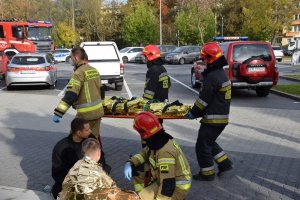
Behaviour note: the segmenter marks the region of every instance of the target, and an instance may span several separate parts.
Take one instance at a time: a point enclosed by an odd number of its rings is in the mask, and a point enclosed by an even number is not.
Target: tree
[[[249,36],[253,40],[268,40],[274,42],[275,37],[279,34],[283,27],[291,24],[293,14],[299,9],[295,6],[297,5],[298,1],[294,0],[266,0],[262,1],[250,0],[242,0],[241,2],[243,9],[243,13],[244,17],[243,20],[242,33]]]
[[[58,23],[54,28],[54,37],[55,45],[58,46],[63,46],[69,48],[70,48],[75,44],[76,38],[76,34],[72,27],[65,22],[61,22],[63,23]]]
[[[122,34],[124,39],[128,44],[133,45],[143,45],[151,43],[157,43],[159,40],[159,23],[156,15],[154,14],[155,12],[152,6],[150,6],[146,3],[142,1],[138,1],[138,3],[134,5],[136,6],[130,8],[131,12],[127,15],[125,16],[124,23],[122,29]]]
[[[186,44],[202,44],[208,41],[210,41],[215,34],[215,26],[214,15],[210,7],[209,1],[201,0],[192,0],[185,3],[185,5],[176,17],[175,21],[175,25],[179,32],[179,38],[181,43]]]

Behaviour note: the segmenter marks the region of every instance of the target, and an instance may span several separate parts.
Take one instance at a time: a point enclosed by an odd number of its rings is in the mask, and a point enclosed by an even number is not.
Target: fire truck
[[[277,84],[279,72],[276,66],[276,61],[274,53],[270,43],[261,41],[247,41],[247,37],[218,37],[213,39],[219,41],[218,45],[221,47],[222,51],[228,62],[228,65],[223,67],[232,83],[232,88],[239,89],[255,89],[257,96],[264,97],[268,95],[272,86]],[[191,83],[194,88],[201,87],[202,85],[203,78],[201,73],[206,69],[206,64],[200,60],[195,62],[191,69]]]
[[[30,20],[23,22],[12,20],[0,20],[0,74],[5,74],[8,60],[14,55],[20,52],[54,52],[54,43],[52,37],[52,24],[47,21]]]

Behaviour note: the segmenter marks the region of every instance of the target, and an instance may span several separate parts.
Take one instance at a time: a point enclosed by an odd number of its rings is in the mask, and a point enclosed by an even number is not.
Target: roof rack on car
[[[225,42],[232,41],[247,41],[248,39],[248,37],[246,36],[234,36],[230,37],[216,36],[217,37],[213,37],[213,41]]]

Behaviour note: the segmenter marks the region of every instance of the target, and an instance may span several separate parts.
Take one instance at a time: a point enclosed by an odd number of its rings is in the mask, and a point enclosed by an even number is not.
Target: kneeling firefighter
[[[146,145],[141,152],[131,157],[129,161],[125,164],[124,171],[125,178],[129,180],[133,177],[134,188],[141,198],[146,200],[157,199],[164,199],[181,200],[185,198],[191,186],[191,174],[188,162],[179,146],[172,136],[165,132],[156,116],[149,112],[140,112],[135,118],[133,128],[140,134],[141,138],[146,141]],[[145,173],[137,171],[145,165],[149,166],[151,173],[151,180],[145,180]]]

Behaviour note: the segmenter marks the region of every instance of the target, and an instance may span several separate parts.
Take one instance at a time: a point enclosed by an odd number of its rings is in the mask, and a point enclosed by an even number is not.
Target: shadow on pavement
[[[201,182],[193,181],[191,190],[187,198],[189,200],[206,199],[204,200],[220,199],[300,199],[300,195],[299,191],[300,181],[299,177],[300,173],[300,159],[248,153],[234,152],[227,152],[235,165],[234,169],[222,178],[217,178],[211,182]],[[63,133],[46,130],[43,131],[17,128],[3,128],[0,137],[1,145],[4,150],[2,152],[4,156],[1,159],[1,177],[0,184],[15,187],[24,188],[41,191],[45,185],[53,183],[51,176],[51,159],[52,149],[56,142],[68,135],[68,132]],[[102,123],[102,132],[104,148],[106,155],[107,162],[112,166],[111,176],[121,188],[133,189],[132,185],[123,177],[123,169],[124,163],[128,160],[128,156],[136,153],[140,150],[141,146],[138,136],[132,134],[131,128],[132,122],[128,123],[129,128],[112,126],[106,123]],[[186,156],[190,164],[193,173],[197,173],[199,169],[194,151],[194,144],[184,145],[187,141],[177,140]],[[27,118],[34,118],[38,124],[40,120],[49,120],[51,117],[42,117],[25,113],[12,113],[10,120],[14,120],[14,115],[18,115],[18,119],[24,119],[25,124]],[[119,139],[117,135],[123,135]],[[104,133],[103,126],[105,126]]]

